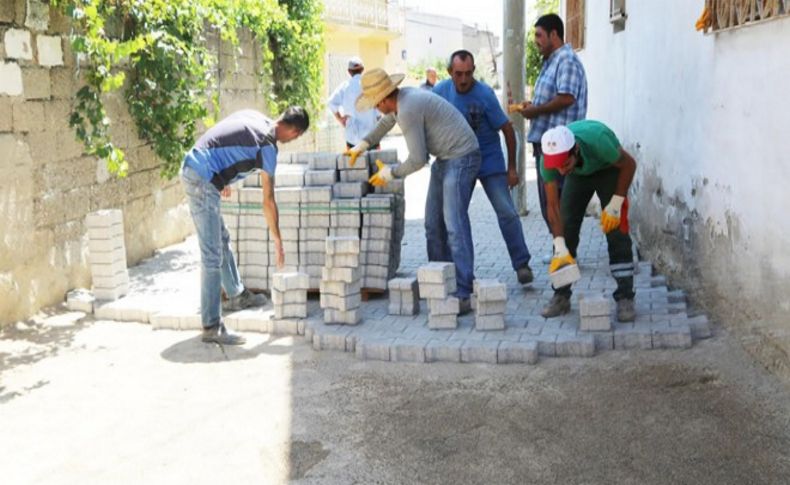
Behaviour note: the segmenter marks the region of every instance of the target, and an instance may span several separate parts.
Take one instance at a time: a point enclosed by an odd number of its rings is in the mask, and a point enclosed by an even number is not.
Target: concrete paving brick
[[[87,314],[92,314],[95,301],[95,297],[89,290],[80,288],[69,291],[66,296],[66,307],[72,311],[81,311]]]
[[[395,339],[393,338],[386,338],[384,339],[360,339],[356,341],[355,353],[358,359],[363,360],[372,360],[389,361],[391,346]]]
[[[103,210],[95,211],[86,215],[85,222],[86,227],[89,228],[110,227],[119,224],[123,225],[123,215],[121,210],[117,209],[107,209]]]
[[[477,298],[475,298],[475,315],[479,316],[494,315],[500,315],[505,314],[507,305],[507,301],[495,301],[477,302]]]
[[[651,332],[649,328],[617,328],[614,332],[614,345],[616,350],[648,350],[653,348]]]
[[[340,182],[345,183],[363,182],[367,183],[369,178],[369,174],[367,169],[363,168],[362,170],[350,169],[346,169],[338,171]]]
[[[337,332],[324,332],[320,333],[316,332],[313,336],[312,341],[313,350],[327,350],[345,352],[346,350],[346,342],[348,335],[348,331],[344,330]]]
[[[359,228],[339,227],[330,227],[329,232],[329,236],[350,237],[359,237],[360,233]]]
[[[385,266],[375,265],[369,264],[365,264],[363,268],[363,272],[365,277],[370,277],[378,279],[384,279],[385,281],[382,288],[386,288],[387,279],[389,275],[389,268]]]
[[[407,291],[415,293],[418,291],[417,279],[413,277],[403,277],[399,278],[394,278],[388,281],[388,289],[392,290]]]
[[[122,222],[108,226],[98,227],[88,227],[87,234],[90,239],[99,240],[118,238],[123,238],[124,234],[124,227]]]
[[[331,224],[331,217],[327,210],[327,214],[303,213],[300,216],[300,229],[305,227],[312,228],[329,228]]]
[[[333,170],[337,168],[337,154],[330,152],[318,152],[316,153],[311,153],[307,161],[307,165],[310,170],[326,170],[331,169]]]
[[[290,205],[292,209],[298,207],[301,201],[304,188],[302,187],[293,187],[283,186],[274,189],[275,202],[279,205]],[[260,189],[242,189],[241,194],[241,202],[261,202],[262,198],[262,194]],[[277,181],[279,186],[279,178]]]
[[[332,169],[328,170],[307,170],[304,175],[305,185],[308,186],[330,186],[336,182],[337,178],[337,171]]]
[[[101,288],[93,287],[93,293],[97,301],[105,301],[116,300],[124,296],[128,293],[128,286],[122,285],[123,286],[113,287]]]
[[[527,339],[521,339],[524,341],[534,340],[537,342],[539,355],[544,356],[550,356],[552,357],[557,356],[557,334],[542,334],[535,337],[531,337]]]
[[[307,304],[307,292],[302,289],[282,291],[275,289],[271,289],[271,300],[274,305],[295,304]]]
[[[271,320],[269,333],[276,335],[299,335],[299,324],[301,319],[288,318],[286,319],[276,319]]]
[[[300,189],[300,205],[305,208],[310,212],[316,211],[320,211],[326,208],[330,207],[332,198],[332,190],[331,186],[308,186]]]
[[[295,164],[287,164],[283,165],[278,165],[275,169],[275,177],[278,187],[303,187],[305,184],[305,173],[307,170],[307,166]]]
[[[330,268],[324,267],[322,270],[322,275],[321,277],[323,281],[341,282],[350,283],[357,283],[360,278],[360,272],[359,268]]]
[[[127,270],[125,258],[124,260],[118,260],[114,262],[105,264],[92,264],[90,267],[93,278],[96,279],[99,277],[111,278],[116,275],[124,273]]]
[[[269,266],[263,266],[247,264],[239,264],[239,270],[241,277],[245,280],[248,278],[264,279],[268,278],[269,272]]]
[[[690,327],[686,326],[655,325],[651,327],[652,337],[652,346],[656,349],[689,348],[693,345]]]
[[[390,213],[363,213],[363,226],[368,227],[375,227],[392,228],[394,224],[394,215]]]
[[[451,296],[441,299],[428,299],[429,314],[437,316],[444,315],[457,315],[459,312],[460,302],[458,298]]]
[[[595,342],[593,336],[588,334],[570,335],[563,335],[561,334],[557,336],[556,345],[556,355],[559,357],[592,357],[595,353]]]
[[[250,331],[264,333],[271,333],[271,324],[273,316],[273,312],[272,308],[253,308],[231,313],[223,316],[223,320],[226,325],[233,330],[245,332]]]
[[[375,161],[378,160],[382,161],[384,163],[389,165],[398,163],[398,154],[397,150],[393,149],[386,149],[382,150],[371,150],[367,152],[367,156],[370,167],[376,167]]]
[[[360,163],[365,162],[359,157],[352,166],[350,157],[348,155],[344,155],[340,154],[342,155],[337,156],[336,165],[339,170],[351,170],[360,168]]]
[[[600,295],[584,295],[579,298],[579,314],[583,317],[587,317],[610,316],[612,311],[611,300],[602,294]]]
[[[274,319],[282,319],[307,318],[307,305],[303,304],[285,304],[281,305],[274,305]]]
[[[299,262],[300,266],[320,267],[324,265],[327,257],[325,253],[321,252],[307,252],[299,251]]]
[[[606,331],[611,330],[611,316],[608,314],[600,316],[582,316],[580,322],[579,330],[584,331]]]
[[[383,277],[376,277],[367,275],[363,277],[363,287],[370,289],[378,289],[382,290],[386,289],[387,278]]]
[[[444,262],[430,262],[430,263],[420,266],[417,271],[417,279],[421,286],[423,283],[434,284],[443,284],[447,281],[456,278],[454,263]]]
[[[454,329],[458,326],[457,315],[437,315],[429,314],[428,319],[428,328],[432,330],[439,330]]]
[[[480,315],[475,317],[475,330],[480,331],[488,331],[505,330],[505,321],[504,314],[500,314],[498,315]]]
[[[444,299],[446,298],[456,291],[455,280],[449,280],[452,282],[438,284],[430,283],[419,283],[419,293],[421,298],[428,299]]]
[[[382,240],[391,241],[393,232],[391,228],[387,227],[377,227],[365,226],[363,222],[363,226],[361,232],[361,239],[377,239]]]
[[[300,241],[323,241],[327,238],[329,234],[329,229],[322,227],[319,228],[315,227],[309,227],[305,228],[303,227],[298,230],[298,237]]]
[[[361,282],[358,280],[352,283],[347,283],[343,282],[322,280],[319,287],[321,294],[328,294],[340,296],[353,294],[357,294],[361,292]]]
[[[428,341],[424,348],[426,362],[454,362],[456,363],[461,361],[461,346],[463,345],[463,341],[453,341],[432,339]]]
[[[357,255],[342,255],[326,256],[324,263],[326,267],[331,268],[358,268],[360,265],[360,257],[357,253]]]
[[[270,261],[268,252],[258,252],[240,251],[239,258],[239,264],[242,265],[269,266]]]
[[[342,295],[342,296],[323,293],[320,296],[320,307],[323,309],[331,309],[346,312],[358,309],[361,304],[361,293]]]
[[[361,263],[365,265],[376,266],[381,266],[389,268],[390,262],[390,252],[375,252],[365,251],[361,256]]]
[[[330,228],[353,228],[357,231],[357,235],[362,223],[360,214],[351,212],[332,212],[330,215]]]
[[[689,326],[693,339],[706,339],[712,337],[712,328],[710,323],[705,315],[700,315],[687,318],[686,323]]]
[[[368,193],[369,185],[367,182],[338,182],[333,185],[333,197],[336,199],[357,199],[362,197]]]
[[[382,252],[389,253],[391,246],[391,240],[379,239],[361,239],[361,250],[367,252]]]
[[[325,248],[326,254],[333,255],[358,255],[360,252],[360,238],[348,237],[329,236],[325,242]]]
[[[496,364],[497,360],[498,348],[501,342],[497,341],[466,341],[461,347],[461,362],[476,362]]]
[[[498,302],[507,300],[507,285],[496,280],[479,280],[477,283],[477,288],[475,292],[478,304],[482,302],[487,302],[494,301]]]
[[[391,361],[396,362],[417,362],[421,363],[425,362],[425,342],[413,340],[401,339],[395,339],[391,347],[390,353]]]
[[[497,362],[501,364],[521,363],[530,364],[536,364],[538,360],[538,342],[534,341],[517,342],[509,341],[502,341],[497,350]]]
[[[198,314],[192,314],[190,315],[182,315],[179,321],[179,330],[202,330],[203,326],[201,320],[201,316]]]
[[[577,264],[564,266],[550,275],[549,274],[552,285],[557,288],[571,284],[581,279],[581,274]]]
[[[597,352],[608,350],[614,350],[614,332],[610,331],[605,332],[592,332],[591,334],[594,340],[595,350]]]
[[[307,290],[309,287],[309,282],[308,275],[303,273],[287,272],[273,273],[272,288],[283,293],[290,290]]]
[[[361,322],[361,312],[357,309],[353,309],[345,311],[327,308],[324,311],[324,323],[329,324],[356,325]]]
[[[153,329],[163,329],[178,330],[180,327],[180,316],[175,314],[171,314],[167,312],[153,313],[149,318],[149,321]]]

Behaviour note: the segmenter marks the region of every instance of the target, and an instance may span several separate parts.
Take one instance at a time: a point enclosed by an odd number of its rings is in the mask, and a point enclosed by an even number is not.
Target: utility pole
[[[525,11],[524,0],[504,0],[503,35],[503,70],[504,84],[502,92],[503,104],[507,106],[509,97],[512,96],[512,101],[519,102],[525,100],[525,53],[524,49],[525,35]],[[520,183],[510,191],[519,215],[527,215],[525,156],[525,125],[524,118],[519,114],[513,114],[511,118],[516,136],[517,150],[517,169]]]

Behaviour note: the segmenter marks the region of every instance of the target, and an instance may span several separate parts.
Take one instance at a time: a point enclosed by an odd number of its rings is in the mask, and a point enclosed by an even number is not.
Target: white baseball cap
[[[349,59],[348,64],[348,69],[356,69],[364,67],[363,63],[360,57],[354,56]]]
[[[541,148],[543,155],[545,169],[556,169],[562,166],[569,155],[570,150],[576,145],[575,135],[565,126],[557,126],[546,131],[541,138]]]

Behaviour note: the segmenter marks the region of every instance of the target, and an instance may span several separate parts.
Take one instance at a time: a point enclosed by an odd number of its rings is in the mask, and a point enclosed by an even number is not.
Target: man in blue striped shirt
[[[181,168],[181,178],[188,200],[191,215],[195,224],[201,255],[201,317],[203,328],[202,341],[227,345],[240,345],[246,341],[243,337],[228,332],[221,320],[220,287],[224,289],[229,298],[228,309],[238,309],[265,304],[266,300],[262,295],[255,295],[245,288],[240,279],[237,266],[230,247],[230,237],[220,214],[220,195],[230,185],[254,173],[261,173],[263,210],[276,250],[276,265],[283,267],[284,255],[278,221],[278,210],[274,198],[274,179],[278,149],[277,142],[286,143],[299,137],[309,127],[309,117],[302,107],[290,107],[276,120],[271,120],[256,110],[241,110],[220,121],[206,132],[186,155]]]
[[[585,118],[587,107],[587,82],[583,65],[574,52],[572,46],[564,43],[564,26],[561,18],[555,14],[547,14],[539,18],[535,25],[535,42],[544,61],[535,85],[532,102],[523,102],[521,114],[531,120],[527,140],[532,145],[536,161],[541,159],[541,137],[546,131],[557,126],[563,126]],[[539,164],[536,164],[538,193],[542,215],[551,233],[547,212],[547,199]],[[557,184],[561,188],[562,183],[560,179]]]

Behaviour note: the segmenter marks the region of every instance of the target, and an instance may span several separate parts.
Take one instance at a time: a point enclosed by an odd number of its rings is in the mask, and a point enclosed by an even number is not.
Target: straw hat
[[[361,78],[361,82],[362,92],[356,101],[355,106],[357,111],[364,111],[373,108],[383,99],[395,90],[405,77],[405,74],[399,74],[388,75],[383,69],[377,68],[364,73]]]

